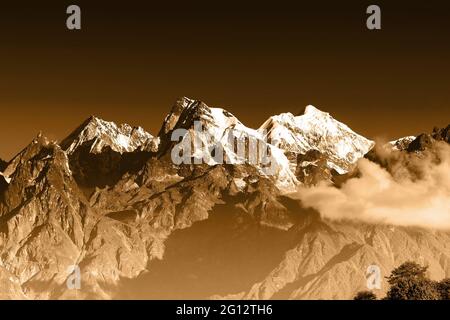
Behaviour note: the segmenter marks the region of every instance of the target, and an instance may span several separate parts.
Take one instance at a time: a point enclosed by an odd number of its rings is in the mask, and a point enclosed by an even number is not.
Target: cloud
[[[438,143],[432,151],[428,151],[421,154],[410,154],[403,152],[389,152],[382,150],[375,150],[380,160],[388,169],[366,159],[362,159],[358,162],[359,176],[348,180],[340,188],[324,183],[314,187],[301,187],[296,195],[306,207],[312,207],[319,211],[324,218],[335,220],[355,220],[370,223],[381,223],[402,226],[416,226],[440,229],[450,229],[450,145],[443,143]]]

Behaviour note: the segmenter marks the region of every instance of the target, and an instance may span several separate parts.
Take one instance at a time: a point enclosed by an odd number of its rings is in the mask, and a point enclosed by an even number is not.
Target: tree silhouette
[[[437,289],[439,293],[441,301],[442,300],[450,300],[450,278],[447,278],[437,283]]]
[[[436,283],[427,278],[426,273],[428,267],[423,267],[414,262],[409,261],[404,263],[392,271],[391,275],[386,279],[390,285],[390,288],[385,299],[392,300],[439,300],[441,296],[439,291],[438,291]]]
[[[377,298],[375,294],[373,292],[369,291],[359,291],[354,298],[354,300],[377,300]]]

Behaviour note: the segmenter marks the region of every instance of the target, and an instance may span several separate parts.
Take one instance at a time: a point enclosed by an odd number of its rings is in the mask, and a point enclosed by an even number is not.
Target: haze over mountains
[[[272,116],[258,129],[248,128],[229,112],[220,108],[210,108],[204,102],[180,97],[164,120],[160,132],[155,136],[141,128],[90,117],[61,142],[53,142],[41,134],[9,162],[0,162],[0,297],[25,299],[136,298],[239,298],[346,299],[365,288],[367,266],[377,264],[385,275],[405,260],[414,260],[429,265],[432,278],[441,279],[450,275],[450,226],[441,222],[449,218],[450,180],[449,154],[450,126],[380,145],[356,133],[327,113],[309,105],[298,117],[288,113]],[[174,164],[170,153],[179,141],[171,141],[172,132],[183,128],[187,135],[193,135],[196,120],[221,145],[228,163]],[[229,131],[249,150],[248,136],[264,143],[274,162],[275,173],[267,174],[261,164],[242,159],[236,149],[224,138]],[[81,271],[81,290],[67,289],[68,268],[77,264]],[[402,196],[406,193],[412,201],[406,212]],[[394,189],[400,195],[394,198],[388,196]],[[371,176],[387,178],[370,180]]]

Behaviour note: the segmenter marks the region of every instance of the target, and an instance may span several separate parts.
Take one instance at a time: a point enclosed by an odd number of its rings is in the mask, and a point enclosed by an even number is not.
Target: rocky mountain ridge
[[[357,161],[373,147],[373,143],[310,105],[303,116],[286,115],[273,117],[257,130],[247,128],[232,114],[221,108],[211,108],[199,101],[181,97],[167,116],[156,138],[141,128],[117,124],[91,117],[59,144],[39,135],[3,168],[0,183],[0,266],[1,298],[40,299],[178,298],[245,298],[339,299],[348,298],[364,286],[366,264],[377,263],[385,273],[406,259],[422,259],[431,266],[432,277],[441,278],[450,274],[450,245],[448,233],[422,229],[328,221],[321,218],[320,213],[302,206],[301,202],[288,196],[287,190],[293,190],[298,184],[312,186],[324,181],[334,182],[353,173]],[[182,128],[190,135],[195,121],[199,121],[224,149],[230,163],[173,164],[171,153],[177,141],[170,141],[171,133]],[[236,150],[220,138],[232,130],[238,138],[250,136],[262,141],[276,158],[277,170],[275,175],[266,175],[259,164],[238,161]],[[427,143],[416,139],[394,152],[421,152],[422,147],[433,148],[434,141],[448,143],[448,128],[435,130]],[[67,287],[68,268],[74,265],[80,267],[82,288],[76,291]]]

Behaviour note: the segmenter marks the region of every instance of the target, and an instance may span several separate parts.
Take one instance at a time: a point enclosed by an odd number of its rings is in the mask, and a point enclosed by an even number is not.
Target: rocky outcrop
[[[390,142],[385,146],[389,148],[393,151],[402,151],[407,150],[411,142],[415,140],[417,138],[414,136],[408,136]]]
[[[296,174],[297,178],[305,184],[309,186],[313,186],[318,184],[319,182],[328,181],[332,181],[333,174],[338,175],[334,169],[330,169],[328,165],[328,160],[326,156],[319,151],[315,149],[311,149],[304,154],[297,154],[296,164],[297,162]]]
[[[437,142],[442,141],[450,144],[450,124],[445,128],[438,129],[436,126],[431,134],[424,133],[417,136],[414,140],[409,143],[407,150],[409,152],[417,152],[424,151],[432,147]]]
[[[70,166],[76,180],[83,187],[88,188],[110,186],[114,185],[121,177],[124,173],[138,171],[149,157],[158,150],[159,141],[141,127],[132,127],[127,124],[116,125],[115,123],[106,121],[92,116],[79,127],[75,130],[65,139],[60,144],[63,150],[68,154],[70,162]]]
[[[45,137],[39,136],[12,161],[13,168],[7,168],[11,180],[8,187],[4,193],[4,200],[0,207],[0,219],[1,223],[0,237],[1,259],[3,267],[16,276],[26,295],[30,297],[37,297],[48,298],[53,288],[66,280],[65,271],[69,265],[76,264],[80,256],[85,238],[93,224],[95,217],[71,175],[66,154],[54,143],[48,141]]]

